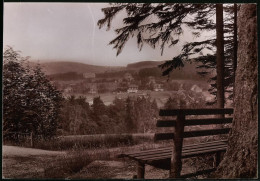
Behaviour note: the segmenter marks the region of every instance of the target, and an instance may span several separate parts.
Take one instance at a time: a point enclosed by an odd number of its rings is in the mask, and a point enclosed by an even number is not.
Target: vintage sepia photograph
[[[63,2],[4,2],[3,35],[2,96],[2,179],[162,179],[258,179],[258,108],[257,3],[147,3]]]

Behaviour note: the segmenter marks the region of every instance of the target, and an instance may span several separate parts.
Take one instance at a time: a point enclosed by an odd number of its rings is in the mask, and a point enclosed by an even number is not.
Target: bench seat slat
[[[183,150],[182,155],[185,156],[193,155],[199,153],[206,153],[217,150],[218,149],[226,149],[227,145],[212,145],[214,146],[206,147],[196,148],[185,150]],[[168,156],[170,158],[172,154],[172,150],[166,150],[164,151],[148,155],[144,155],[134,156],[135,158],[143,161],[146,160],[153,160],[155,158],[163,156]],[[131,157],[130,155],[129,157]]]
[[[136,157],[140,156],[145,155],[160,154],[169,151],[167,152],[171,152],[172,151],[172,147],[166,147],[163,149],[155,149],[144,151],[142,151],[134,153],[124,154],[131,157]],[[211,143],[212,144],[207,143],[203,144],[199,144],[187,145],[183,147],[183,151],[194,149],[198,149],[207,147],[223,145],[226,145],[226,142],[222,141],[217,141],[219,142]]]
[[[183,153],[182,158],[187,158],[197,156],[208,154],[212,154],[218,152],[222,152],[226,151],[227,147],[227,146],[225,147],[221,147],[205,150],[199,151],[197,152]],[[171,159],[171,154],[167,154],[169,155],[158,155],[158,157],[149,158],[141,159],[139,157],[139,161],[142,161],[148,163],[154,161],[164,160],[167,159]]]
[[[134,156],[150,154],[150,153],[154,153],[159,152],[163,150],[172,150],[172,145],[169,145],[171,146],[157,148],[146,150],[133,152],[121,154],[120,153],[119,157],[124,157],[128,155],[134,157]],[[216,140],[218,141],[213,141],[201,143],[195,144],[184,145],[183,148],[183,150],[194,148],[204,147],[207,146],[214,145],[227,144],[227,140]]]
[[[217,144],[218,142],[216,141],[215,143],[207,146],[205,144],[197,147],[194,145],[193,144],[191,148],[189,144],[188,147],[183,146],[182,157],[185,158],[192,157],[198,155],[218,152],[219,151],[225,151],[227,147],[227,146],[224,142]],[[150,153],[147,151],[140,152],[138,156],[138,154],[128,155],[123,155],[126,157],[133,159],[137,161],[140,161],[145,163],[146,161],[170,159],[172,154],[172,150],[170,149],[166,149],[168,150],[160,150],[162,151],[155,150],[158,152],[150,152]]]

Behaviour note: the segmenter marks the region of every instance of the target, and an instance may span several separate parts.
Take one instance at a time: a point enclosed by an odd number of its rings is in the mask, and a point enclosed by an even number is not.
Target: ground
[[[65,152],[49,151],[38,149],[26,148],[14,146],[3,146],[3,178],[43,178],[44,176],[44,169],[46,165],[56,157],[60,155],[65,154]]]
[[[45,171],[49,166],[52,163],[59,157],[64,158],[63,156],[67,154],[66,152],[56,151],[49,151],[38,149],[27,148],[12,146],[3,146],[3,178],[47,178]],[[113,156],[108,159],[102,159],[93,161],[89,164],[85,166],[79,171],[75,173],[70,174],[65,178],[72,179],[89,179],[98,178],[121,179],[132,179],[135,174],[136,176],[136,162],[125,159],[118,159]],[[145,172],[145,179],[163,179],[169,177],[169,171],[155,168],[151,166],[147,165]],[[192,171],[190,165],[184,164],[183,167],[183,171]]]
[[[44,170],[48,165],[49,163],[59,156],[66,154],[65,152],[51,151],[41,150],[39,149],[25,148],[13,146],[3,146],[3,178],[45,178]],[[136,173],[136,162],[122,159],[112,159],[110,160],[97,160],[92,162],[77,173],[71,175],[69,178],[120,178],[131,179]],[[146,166],[146,178],[168,178],[168,171],[157,169],[151,166]]]

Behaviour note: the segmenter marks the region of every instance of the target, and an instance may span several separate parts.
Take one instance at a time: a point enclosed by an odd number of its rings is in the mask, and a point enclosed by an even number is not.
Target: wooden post
[[[182,168],[181,156],[182,152],[183,140],[184,124],[185,120],[185,116],[183,112],[181,111],[180,110],[180,114],[177,115],[176,128],[175,126],[174,141],[173,150],[171,160],[170,177],[171,178],[179,178]]]
[[[214,159],[214,163],[213,167],[216,168],[217,168],[221,160],[221,152],[217,152],[215,155]]]
[[[33,144],[33,132],[30,133],[30,137],[31,147],[35,146]]]
[[[145,164],[140,162],[138,162],[137,165],[137,179],[141,179],[144,178],[145,170]]]

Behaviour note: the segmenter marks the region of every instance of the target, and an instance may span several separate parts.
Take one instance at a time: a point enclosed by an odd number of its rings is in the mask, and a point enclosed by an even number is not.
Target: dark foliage
[[[29,58],[24,58],[20,56],[19,52],[15,51],[10,47],[9,47],[4,51],[3,78],[3,128],[4,138],[12,139],[18,141],[17,137],[12,135],[27,134],[33,132],[34,135],[43,137],[44,138],[49,138],[55,136],[58,125],[58,116],[60,108],[61,98],[61,93],[55,89],[46,77],[39,66],[33,69],[26,65],[26,60]]]
[[[127,133],[125,132],[133,133],[140,132],[140,133],[149,131],[154,130],[155,126],[155,119],[154,115],[158,112],[157,106],[155,102],[152,102],[150,98],[132,98],[122,99],[116,98],[111,105],[106,106],[103,102],[100,97],[95,97],[91,106],[87,103],[85,97],[80,97],[76,98],[72,96],[64,100],[62,112],[60,122],[60,127],[63,131],[64,135],[69,134],[67,135],[75,134],[73,135],[84,134],[100,134]]]

